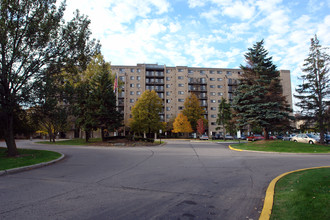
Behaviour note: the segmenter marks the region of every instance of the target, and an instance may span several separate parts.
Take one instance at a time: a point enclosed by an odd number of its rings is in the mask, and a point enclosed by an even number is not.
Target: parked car
[[[241,135],[240,139],[242,140],[246,140],[248,138],[244,135]]]
[[[264,137],[262,135],[258,134],[254,134],[255,135],[248,136],[246,139],[247,141],[251,141],[264,140]]]
[[[325,135],[325,141],[323,141],[327,144],[330,144],[330,135]]]
[[[229,135],[225,135],[225,139],[228,140],[233,140],[235,138],[233,136]]]
[[[316,136],[312,134],[299,134],[297,135],[293,137],[292,137],[291,141],[297,142],[306,143],[312,144],[319,143],[320,140],[319,137]]]
[[[207,135],[202,135],[198,138],[201,140],[208,140],[209,139]]]
[[[278,138],[275,136],[269,136],[269,139],[272,140],[274,140]]]
[[[291,135],[286,135],[282,137],[282,140],[285,141],[291,141],[292,137],[296,136],[296,134],[289,134]]]
[[[212,136],[212,140],[214,140],[223,139],[222,135],[218,134],[216,134]]]

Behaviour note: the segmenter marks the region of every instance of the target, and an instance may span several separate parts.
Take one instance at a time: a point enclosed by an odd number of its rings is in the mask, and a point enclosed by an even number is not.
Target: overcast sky
[[[100,40],[102,47],[102,53],[107,61],[115,65],[135,65],[139,63],[155,63],[173,66],[209,67],[228,68],[238,68],[240,64],[245,64],[244,55],[248,49],[256,42],[264,39],[266,48],[279,69],[287,69],[291,71],[291,78],[293,90],[298,83],[297,78],[301,73],[302,64],[307,56],[310,44],[310,38],[317,34],[322,46],[330,46],[330,0],[179,0],[67,0],[66,18],[72,18],[75,9],[88,16],[91,20],[91,28],[94,38]]]

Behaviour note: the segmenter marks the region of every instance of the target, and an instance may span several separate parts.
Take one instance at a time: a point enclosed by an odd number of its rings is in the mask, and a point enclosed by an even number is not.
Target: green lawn
[[[21,167],[36,164],[53,160],[58,158],[62,155],[56,152],[40,150],[20,149],[18,149],[18,150],[20,154],[18,157],[13,157],[7,158],[6,153],[7,148],[1,147],[0,148],[0,170],[5,170],[13,168]]]
[[[275,189],[274,203],[270,220],[276,220],[300,220],[304,219],[313,220],[326,220],[330,219],[330,168],[321,168],[319,169],[315,169],[297,172],[286,175],[277,182]]]
[[[86,139],[74,139],[58,141],[54,142],[46,141],[37,142],[35,143],[46,144],[63,145],[88,145],[88,144],[101,141],[101,138],[91,138],[87,144],[85,140]]]
[[[280,152],[299,153],[330,153],[330,146],[318,145],[315,144],[313,145],[288,141],[274,140],[275,141],[271,140],[267,141],[258,141],[231,145],[233,148],[245,150],[261,151],[274,152]]]

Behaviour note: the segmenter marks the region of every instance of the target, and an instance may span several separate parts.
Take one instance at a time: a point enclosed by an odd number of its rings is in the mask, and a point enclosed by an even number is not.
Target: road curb
[[[237,149],[230,146],[232,145],[227,146],[230,147],[228,148],[235,151],[239,151],[240,152],[245,150]]]
[[[25,171],[42,167],[50,165],[58,162],[64,159],[65,157],[65,155],[61,153],[60,152],[61,156],[60,157],[54,160],[46,162],[44,162],[37,164],[21,167],[9,169],[8,170],[4,170],[0,171],[0,176],[6,175],[8,174],[12,174]],[[57,153],[59,153],[58,151]]]
[[[330,166],[323,166],[321,167],[316,167],[300,169],[284,173],[278,176],[270,182],[270,183],[266,191],[266,195],[265,197],[264,204],[259,220],[269,220],[269,219],[271,215],[273,205],[274,195],[275,186],[278,181],[279,180],[283,177],[289,174],[302,171],[314,169],[326,168],[330,168]]]

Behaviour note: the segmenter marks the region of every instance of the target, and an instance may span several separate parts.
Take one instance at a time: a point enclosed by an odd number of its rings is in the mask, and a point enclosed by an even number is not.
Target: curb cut
[[[58,162],[64,159],[65,157],[65,155],[61,153],[60,152],[61,156],[60,157],[54,160],[46,162],[44,162],[37,164],[21,167],[9,169],[8,170],[4,170],[0,171],[0,176],[9,175],[7,174],[12,174],[25,171],[42,167],[50,165]],[[57,153],[59,153],[58,151]]]
[[[314,169],[326,168],[330,168],[330,166],[324,166],[320,167],[315,167],[300,169],[284,173],[278,176],[270,182],[270,183],[266,191],[266,196],[265,196],[263,208],[261,214],[259,218],[259,220],[269,220],[271,215],[273,205],[274,195],[275,186],[278,181],[279,180],[283,177],[289,174],[302,171]]]

